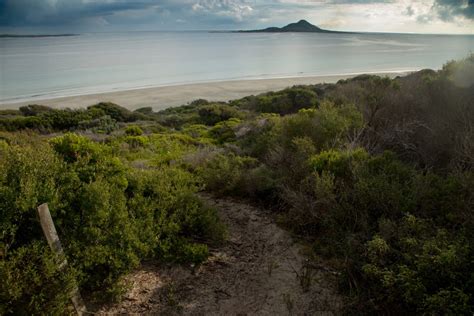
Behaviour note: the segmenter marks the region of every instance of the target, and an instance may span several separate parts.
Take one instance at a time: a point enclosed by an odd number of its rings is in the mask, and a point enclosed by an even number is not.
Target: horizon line
[[[0,32],[0,38],[11,38],[43,37],[78,36],[88,34],[98,34],[121,33],[160,32],[177,33],[192,32],[201,33],[205,32],[210,33],[239,33],[243,34],[247,33],[251,34],[260,32],[250,32],[255,30],[233,29],[184,29],[182,30],[126,30],[104,31],[89,31],[74,33],[28,33],[6,32]],[[262,32],[260,33],[277,34],[291,33],[314,34],[336,34],[382,34],[405,35],[436,35],[459,36],[474,36],[474,33],[428,33],[406,32],[371,31],[357,31],[335,30],[322,29],[325,31],[329,31],[328,33],[320,32]]]

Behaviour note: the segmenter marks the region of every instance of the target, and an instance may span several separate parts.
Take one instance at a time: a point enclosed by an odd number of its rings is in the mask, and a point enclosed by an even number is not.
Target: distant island
[[[53,37],[65,37],[74,36],[78,36],[81,34],[31,34],[27,35],[9,34],[0,34],[0,38],[34,38]]]
[[[236,32],[243,33],[282,33],[291,32],[314,33],[350,33],[348,32],[333,31],[322,29],[317,26],[312,24],[305,20],[301,20],[298,22],[289,24],[286,26],[280,28],[278,27],[269,27],[264,29],[254,30],[241,30]]]

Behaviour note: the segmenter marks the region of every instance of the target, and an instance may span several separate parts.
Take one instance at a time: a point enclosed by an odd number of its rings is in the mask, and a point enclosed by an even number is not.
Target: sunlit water
[[[84,34],[76,37],[36,38],[0,38],[0,103],[5,103],[37,98],[44,98],[156,86],[222,80],[265,78],[415,70],[423,68],[439,69],[446,61],[465,57],[474,50],[474,36],[409,35],[395,34],[264,34],[215,33],[199,32],[133,32],[121,33]]]

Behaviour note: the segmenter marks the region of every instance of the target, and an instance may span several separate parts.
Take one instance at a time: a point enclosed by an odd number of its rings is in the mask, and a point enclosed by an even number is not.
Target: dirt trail
[[[187,267],[144,265],[137,271],[128,277],[131,287],[124,301],[117,305],[101,308],[99,314],[109,314],[196,315],[338,315],[341,305],[341,301],[334,288],[335,276],[325,268],[310,268],[301,252],[302,246],[296,244],[289,234],[277,226],[269,213],[245,204],[229,199],[215,199],[206,195],[204,199],[219,210],[220,217],[228,226],[229,233],[227,242],[223,246],[211,250],[211,255],[207,261],[197,268]]]

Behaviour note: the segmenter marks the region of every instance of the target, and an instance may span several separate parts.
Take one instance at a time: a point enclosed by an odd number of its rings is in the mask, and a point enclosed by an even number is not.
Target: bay
[[[159,32],[130,32],[126,33],[93,33],[67,37],[31,38],[0,38],[0,103],[18,102],[27,99],[39,99],[159,86],[203,82],[245,79],[256,79],[385,72],[412,71],[425,68],[438,69],[449,60],[462,58],[474,51],[474,35],[435,35],[354,33],[350,34],[289,33],[278,34],[258,33]]]

